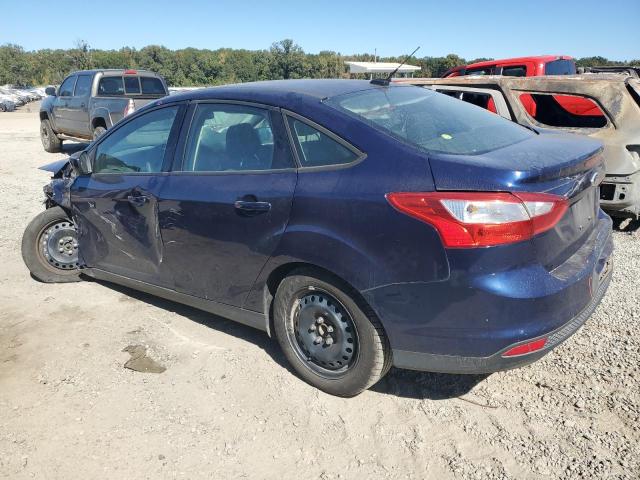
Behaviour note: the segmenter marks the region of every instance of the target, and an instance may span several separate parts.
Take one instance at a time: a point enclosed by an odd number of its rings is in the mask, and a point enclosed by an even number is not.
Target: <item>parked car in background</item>
[[[11,98],[5,95],[0,95],[0,111],[3,112],[9,112],[14,111],[16,107],[15,103],[11,100]]]
[[[575,60],[569,56],[547,55],[537,56],[521,57],[486,61],[454,67],[443,74],[442,78],[470,75],[482,76],[491,75],[516,76],[517,77],[551,75],[573,75],[577,73],[576,70]]]
[[[602,141],[604,145],[604,156],[607,174],[600,188],[600,200],[603,209],[613,216],[638,218],[640,214],[640,81],[629,76],[616,74],[580,75],[579,76],[510,78],[497,76],[485,77],[464,77],[433,79],[401,79],[396,82],[423,86],[481,107],[528,127],[546,132],[567,132],[583,134]],[[579,115],[566,106],[579,103],[585,107]]]
[[[7,87],[0,87],[0,95],[7,97],[17,106],[23,106],[27,101],[27,97],[19,95],[11,88]]]
[[[55,174],[46,190],[46,209],[29,224],[23,238],[22,255],[32,275],[44,282],[77,281],[82,273],[197,307],[275,334],[289,362],[306,381],[329,393],[351,397],[374,383],[392,367],[455,373],[480,373],[513,368],[537,360],[573,334],[591,314],[606,291],[611,275],[611,219],[598,208],[598,186],[604,175],[600,141],[571,134],[542,135],[486,111],[422,87],[375,84],[360,80],[292,80],[251,83],[192,91],[160,99],[121,121],[85,150],[45,168]]]
[[[99,137],[109,128],[123,118],[151,101],[168,95],[167,87],[162,77],[152,72],[141,70],[95,70],[74,72],[67,77],[57,89],[50,87],[46,89],[47,97],[42,102],[40,109],[41,126],[40,130],[43,147],[48,152],[57,152],[61,150],[63,139],[93,140]]]

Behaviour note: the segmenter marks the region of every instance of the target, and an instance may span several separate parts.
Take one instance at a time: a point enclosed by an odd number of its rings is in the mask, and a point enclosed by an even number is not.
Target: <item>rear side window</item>
[[[426,152],[433,152],[470,155],[484,153],[523,141],[534,135],[532,132],[517,124],[484,110],[431,90],[417,87],[394,86],[390,87],[370,89],[326,99],[327,104],[343,110],[364,122]]]
[[[571,75],[576,74],[576,68],[574,60],[556,60],[551,62],[550,62],[545,65],[545,75]]]
[[[71,96],[73,95],[74,87],[76,80],[77,76],[74,76],[67,78],[62,84],[59,89],[59,96],[68,97],[66,96]]]
[[[138,77],[124,77],[124,80],[125,90],[127,94],[139,94],[140,92],[140,85]]]
[[[313,167],[346,164],[356,161],[361,155],[333,138],[308,124],[291,117],[287,117],[290,128],[302,167]]]
[[[124,85],[122,77],[117,77],[104,77],[100,80],[98,88],[98,95],[113,96],[124,95]]]
[[[94,173],[153,173],[161,171],[167,145],[172,127],[178,111],[177,105],[148,112],[130,121],[107,136],[97,147],[93,169]]]
[[[165,88],[161,80],[157,78],[153,77],[140,77],[140,81],[142,88],[142,93],[150,95],[159,95],[166,94]]]
[[[74,96],[79,97],[84,97],[89,96],[91,88],[92,82],[92,77],[88,75],[79,75],[76,83]]]
[[[526,66],[510,66],[506,67],[502,67],[502,74],[503,76],[524,77],[526,76]]]
[[[526,93],[520,95],[520,100],[526,110],[536,121],[545,126],[567,128],[602,128],[608,125],[607,118],[597,103],[589,98],[575,95],[554,94]]]

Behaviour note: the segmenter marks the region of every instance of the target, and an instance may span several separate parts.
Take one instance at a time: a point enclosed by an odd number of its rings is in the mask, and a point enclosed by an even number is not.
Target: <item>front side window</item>
[[[79,75],[76,83],[75,88],[74,96],[79,97],[85,97],[89,96],[91,89],[92,81],[92,77],[88,75]]]
[[[104,77],[100,80],[98,88],[98,95],[109,96],[115,96],[124,95],[124,88],[123,77]]]
[[[183,166],[183,171],[217,172],[267,170],[291,167],[290,148],[285,142],[273,141],[278,135],[274,135],[274,123],[268,110],[251,106],[228,104],[200,104],[196,108],[188,136]]]
[[[69,97],[73,95],[74,87],[76,80],[77,76],[71,76],[64,81],[60,87],[59,92],[59,96],[64,97]]]
[[[358,159],[360,155],[326,134],[304,122],[294,118],[288,117],[289,126],[292,133],[302,167],[313,167],[333,165],[348,164]]]
[[[423,88],[411,86],[394,86],[385,88],[374,88],[333,97],[324,102],[346,112],[373,127],[381,130],[423,151],[430,152],[471,155],[484,153],[511,145],[525,140],[536,134],[521,126],[468,103],[459,101],[454,98]]]
[[[130,121],[107,136],[97,146],[93,168],[93,173],[153,173],[162,171],[162,167],[169,136],[178,111],[177,105],[152,111]]]
[[[494,71],[494,67],[484,67],[486,68],[481,68],[469,69],[465,70],[465,74],[463,75],[470,76],[482,76],[493,75]]]

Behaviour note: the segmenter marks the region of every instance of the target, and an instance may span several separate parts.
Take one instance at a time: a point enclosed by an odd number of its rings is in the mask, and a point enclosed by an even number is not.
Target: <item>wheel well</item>
[[[101,127],[107,128],[106,126],[106,122],[103,118],[99,117],[95,118],[94,118],[92,122],[92,128],[94,129],[98,127],[99,126],[103,126]]]
[[[296,270],[306,270],[319,272],[330,277],[336,284],[340,288],[352,297],[355,302],[366,314],[375,316],[381,325],[383,324],[373,309],[357,289],[344,279],[329,270],[313,264],[301,262],[294,262],[279,266],[269,276],[266,282],[264,290],[264,311],[268,313],[268,330],[269,336],[274,330],[273,319],[273,300],[279,285],[284,279]]]

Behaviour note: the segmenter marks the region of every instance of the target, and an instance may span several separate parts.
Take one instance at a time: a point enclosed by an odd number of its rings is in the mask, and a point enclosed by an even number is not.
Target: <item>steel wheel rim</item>
[[[306,367],[321,377],[332,379],[342,377],[356,365],[359,354],[357,329],[349,312],[334,296],[323,290],[312,287],[307,287],[295,295],[289,318],[290,324],[287,330],[289,342],[298,357]]]
[[[66,271],[73,270],[78,268],[78,245],[76,228],[72,222],[68,220],[59,220],[51,223],[41,230],[38,240],[37,247],[39,255],[44,261],[48,265],[53,269]]]

